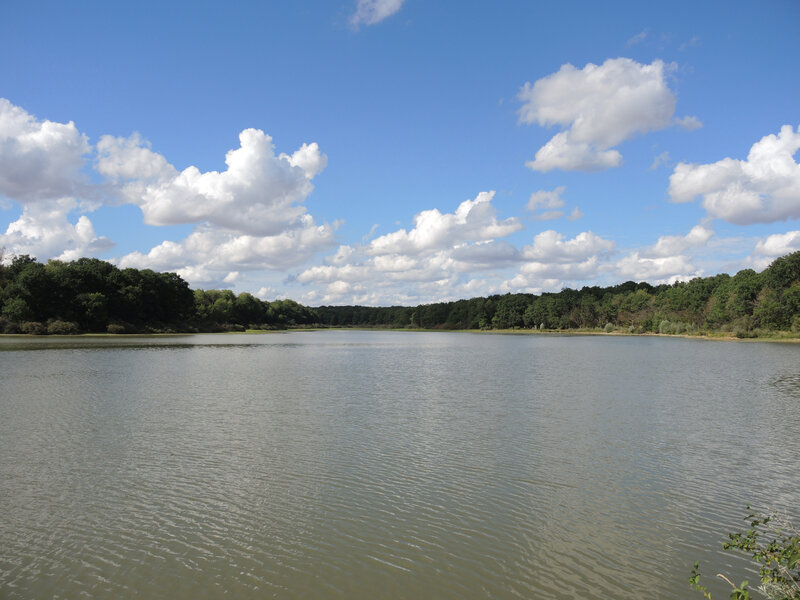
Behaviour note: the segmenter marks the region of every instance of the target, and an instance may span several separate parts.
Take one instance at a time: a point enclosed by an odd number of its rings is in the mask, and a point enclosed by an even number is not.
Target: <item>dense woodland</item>
[[[565,288],[558,293],[528,294],[510,294],[409,307],[378,308],[355,306],[325,306],[316,309],[320,322],[328,326],[371,326],[458,329],[506,329],[513,328],[551,330],[598,329],[636,333],[684,333],[725,332],[741,337],[772,335],[777,331],[800,333],[800,251],[776,260],[761,274],[747,268],[732,276],[724,274],[679,283],[654,286],[647,283],[630,281],[611,287],[584,287],[579,290]]]
[[[26,255],[13,257],[9,264],[0,264],[0,333],[65,334],[88,332],[133,333],[244,331],[246,327],[261,329],[280,329],[300,325],[312,325],[318,320],[314,311],[291,300],[264,302],[247,293],[236,295],[230,290],[191,290],[186,282],[175,273],[160,273],[150,270],[122,269],[99,259],[83,258],[69,262],[51,260],[43,264]]]
[[[724,274],[668,285],[628,282],[610,287],[586,287],[539,295],[510,294],[408,307],[324,306],[310,309],[291,300],[264,302],[247,293],[236,295],[230,290],[191,290],[186,282],[175,273],[159,273],[151,270],[123,269],[97,259],[84,258],[69,262],[50,260],[45,265],[24,254],[0,264],[0,333],[65,334],[88,332],[133,333],[265,330],[295,327],[371,327],[441,329],[482,329],[601,330],[637,333],[727,333],[740,337],[755,337],[785,332],[800,334],[800,251],[773,261],[761,274],[747,268],[732,276]]]

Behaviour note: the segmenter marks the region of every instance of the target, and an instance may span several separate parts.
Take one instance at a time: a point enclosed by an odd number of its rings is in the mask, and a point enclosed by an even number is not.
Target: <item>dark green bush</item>
[[[78,333],[78,327],[76,323],[68,321],[58,320],[51,320],[47,326],[47,333],[51,335],[72,335]]]
[[[20,332],[25,334],[36,335],[44,335],[48,332],[46,328],[41,322],[31,321],[27,321],[20,324]]]

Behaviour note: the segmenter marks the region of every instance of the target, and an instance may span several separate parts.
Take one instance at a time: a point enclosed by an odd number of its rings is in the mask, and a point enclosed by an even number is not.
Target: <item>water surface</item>
[[[722,570],[741,580],[745,563],[719,550],[726,532],[742,526],[746,503],[796,511],[800,501],[797,465],[800,460],[800,345],[730,343],[643,337],[518,336],[454,333],[324,331],[283,334],[100,338],[2,338],[0,353],[0,597],[5,598],[412,598],[694,598],[685,583],[692,563],[699,559],[710,576]]]

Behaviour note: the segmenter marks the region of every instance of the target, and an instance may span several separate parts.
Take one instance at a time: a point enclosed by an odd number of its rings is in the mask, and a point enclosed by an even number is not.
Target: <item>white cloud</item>
[[[316,225],[311,215],[303,215],[300,225],[271,236],[257,236],[229,231],[215,227],[202,226],[180,242],[166,241],[151,249],[148,253],[134,252],[123,256],[119,261],[120,267],[150,268],[156,270],[175,271],[192,284],[211,281],[230,283],[235,276],[230,273],[239,271],[282,270],[304,263],[319,251],[332,247],[335,243],[334,231],[335,227],[327,224]]]
[[[87,215],[67,216],[87,207],[86,197],[102,197],[110,203],[129,202],[140,207],[147,225],[197,224],[195,231],[181,241],[165,241],[146,252],[132,252],[117,260],[121,266],[176,271],[193,284],[208,283],[225,287],[242,281],[244,273],[261,270],[283,270],[304,263],[315,253],[335,246],[334,231],[338,225],[317,225],[302,203],[313,189],[311,180],[326,167],[327,159],[316,143],[304,144],[293,153],[276,154],[270,137],[260,130],[246,129],[239,134],[240,147],[226,153],[226,171],[203,172],[192,166],[179,172],[165,157],[157,153],[137,133],[127,138],[103,136],[98,143],[94,170],[107,179],[104,184],[89,184],[80,172],[91,147],[73,123],[63,124],[38,120],[6,100],[0,99],[0,196],[22,204],[22,214],[0,237],[0,244],[13,254],[33,254],[43,261],[54,257],[68,260],[109,250],[114,242],[97,234]]]
[[[22,213],[18,219],[9,224],[4,234],[0,234],[0,245],[10,254],[30,254],[44,261],[51,258],[69,260],[106,251],[115,245],[110,239],[97,235],[90,219],[81,214],[73,224],[67,217],[90,203],[76,198],[77,194],[90,194],[91,190],[81,170],[91,149],[86,136],[80,133],[73,122],[63,123],[37,119],[21,108],[0,97],[0,197],[22,204]]]
[[[703,274],[692,262],[691,258],[686,253],[691,250],[706,248],[709,242],[714,235],[714,231],[701,224],[692,228],[688,234],[684,235],[661,236],[653,245],[640,250],[631,252],[618,261],[616,265],[617,276],[620,280],[633,279],[657,284],[688,280]]]
[[[519,262],[519,251],[511,245],[498,239],[520,230],[522,226],[517,219],[498,220],[492,201],[495,192],[481,192],[475,199],[462,202],[453,213],[442,213],[437,209],[425,210],[414,216],[415,227],[410,230],[400,229],[375,239],[365,246],[340,246],[333,255],[326,258],[324,264],[307,268],[296,277],[301,284],[326,284],[325,293],[314,298],[325,303],[354,303],[362,299],[368,303],[415,303],[438,300],[450,297],[460,289],[468,273],[479,270],[501,269]]]
[[[774,258],[781,257],[800,250],[800,231],[790,231],[782,234],[774,234],[769,236],[765,239],[758,242],[755,249],[757,254]]]
[[[638,251],[629,254],[619,261],[616,266],[619,277],[624,280],[646,281],[657,284],[688,280],[702,275],[702,271],[698,271],[687,256],[681,255],[677,256],[653,257],[642,256]]]
[[[541,286],[541,281],[547,279],[563,281],[569,280],[578,281],[595,278],[600,272],[600,259],[595,255],[582,260],[567,263],[559,262],[541,262],[537,261],[526,263],[520,268],[520,273],[526,277],[529,287],[534,280]]]
[[[564,235],[553,230],[546,230],[534,236],[533,244],[522,248],[522,256],[529,261],[565,264],[582,261],[595,255],[612,251],[615,247],[615,243],[599,236],[590,231],[580,233],[571,239],[565,239]]]
[[[535,159],[525,163],[528,168],[541,172],[545,172],[555,169],[559,169],[567,171],[576,170],[588,172],[594,172],[616,167],[622,164],[622,155],[616,150],[600,150],[591,144],[572,141],[569,132],[562,132],[557,134],[536,152]]]
[[[667,257],[683,253],[691,247],[702,246],[706,245],[714,234],[714,231],[702,225],[697,225],[685,236],[676,235],[670,236],[661,236],[654,245],[644,251],[645,255],[651,257]]]
[[[362,25],[373,25],[378,23],[398,12],[401,8],[405,0],[358,0],[355,13],[351,16],[350,21],[351,26],[357,28]]]
[[[800,251],[800,231],[790,231],[782,234],[773,234],[764,239],[757,242],[752,256],[749,258],[748,263],[752,264],[757,270],[762,270],[768,267],[775,259],[795,252]]]
[[[124,197],[141,208],[145,223],[152,225],[169,225],[204,222],[230,230],[257,236],[270,236],[300,225],[306,209],[302,204],[313,189],[310,180],[325,167],[327,158],[320,152],[317,143],[305,144],[291,156],[286,154],[275,155],[271,137],[256,129],[246,129],[239,134],[240,147],[226,154],[227,171],[202,172],[192,165],[179,173],[162,155],[153,152],[137,135],[126,138],[102,137],[98,144],[97,170],[119,186]]]
[[[28,254],[45,261],[50,258],[57,258],[61,260],[74,260],[83,256],[88,256],[103,252],[114,246],[113,240],[97,235],[89,218],[84,215],[80,216],[74,225],[66,216],[77,207],[77,202],[69,197],[57,200],[44,200],[24,206],[22,214],[17,220],[9,224],[5,234],[0,234],[0,247],[4,247],[9,254]]]
[[[376,238],[367,245],[365,252],[370,255],[397,254],[419,255],[452,248],[459,244],[470,242],[478,242],[506,236],[523,228],[517,218],[509,218],[502,221],[497,220],[496,212],[491,202],[496,192],[482,192],[473,200],[466,200],[460,204],[454,213],[441,213],[438,209],[425,210],[414,216],[415,227],[410,231],[403,229]]]
[[[567,216],[568,220],[573,221],[583,218],[584,214],[577,206],[573,208],[573,209],[568,217]]]
[[[648,30],[646,29],[632,37],[627,41],[626,46],[630,47],[638,44],[644,41],[648,35]]]
[[[550,209],[563,208],[564,202],[561,197],[566,188],[563,186],[559,186],[552,191],[542,190],[532,193],[526,206],[527,210]]]
[[[254,295],[262,301],[267,300],[276,296],[277,292],[274,288],[266,286],[262,286]]]
[[[454,269],[458,271],[467,271],[477,269],[490,269],[517,264],[521,258],[519,250],[507,242],[501,240],[493,241],[460,246],[454,249],[451,254],[454,264]]]
[[[675,123],[680,127],[686,130],[691,131],[701,128],[703,125],[701,121],[697,117],[693,116],[685,116],[680,118],[675,118]]]
[[[564,186],[559,186],[553,190],[542,190],[532,193],[526,206],[527,209],[533,211],[540,211],[533,215],[534,220],[543,221],[558,219],[565,215],[565,211],[561,210],[565,205],[562,195],[567,188]],[[568,216],[568,220],[578,220],[584,216],[578,207],[574,207]]]
[[[564,202],[561,196],[565,190],[565,186],[560,186],[551,191],[542,190],[532,193],[526,206],[527,209],[533,211],[541,210],[542,211],[533,217],[538,220],[550,220],[557,219],[563,216],[565,212],[558,210],[564,206]]]
[[[533,170],[545,172],[553,169],[595,171],[620,166],[622,159],[621,154],[612,148],[638,134],[663,129],[671,125],[676,103],[674,95],[667,85],[665,72],[673,67],[657,60],[647,66],[626,58],[607,59],[602,65],[588,64],[581,70],[570,64],[563,65],[559,71],[536,81],[533,85],[526,83],[517,97],[524,103],[519,112],[521,123],[549,126],[557,125],[566,129],[556,135],[536,153],[536,159],[525,164]]]
[[[793,157],[800,148],[800,126],[796,132],[790,125],[784,125],[777,136],[771,133],[752,145],[746,161],[726,158],[715,163],[699,165],[682,163],[678,164],[670,178],[669,194],[674,202],[689,202],[702,195],[702,204],[710,216],[738,224],[768,223],[800,217],[800,167]]]
[[[655,157],[649,168],[647,169],[652,171],[657,169],[663,165],[669,164],[670,159],[670,155],[668,151],[664,151]]]
[[[609,254],[615,249],[615,243],[599,236],[590,231],[583,232],[570,239],[566,239],[564,235],[553,230],[547,230],[536,235],[532,244],[522,248],[520,252],[523,262],[518,273],[512,278],[501,283],[498,290],[502,292],[522,290],[531,293],[559,289],[566,283],[593,279],[606,269],[604,262]]]
[[[75,195],[82,186],[83,180],[80,171],[84,163],[84,156],[91,150],[86,136],[80,133],[73,122],[59,123],[47,120],[39,121],[23,109],[12,104],[6,99],[0,97],[0,195],[23,204],[39,201],[56,199]]]

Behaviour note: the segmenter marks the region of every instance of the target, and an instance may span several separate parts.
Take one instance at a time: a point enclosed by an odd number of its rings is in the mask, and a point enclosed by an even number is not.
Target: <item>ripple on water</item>
[[[361,332],[252,337],[245,344],[204,337],[85,346],[5,348],[0,379],[0,463],[0,585],[4,597],[293,598],[435,597],[440,598],[672,598],[684,588],[689,566],[696,558],[719,570],[742,566],[718,552],[723,533],[739,526],[745,503],[798,506],[795,472],[800,446],[793,423],[800,423],[796,348],[767,345],[705,344],[687,340],[519,337]]]

